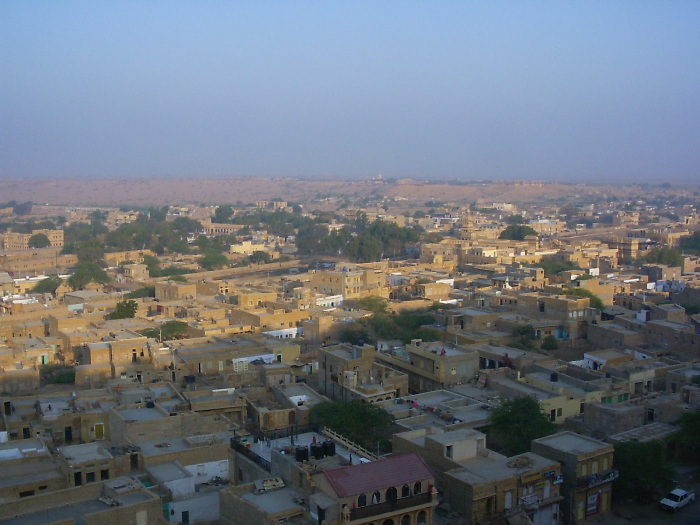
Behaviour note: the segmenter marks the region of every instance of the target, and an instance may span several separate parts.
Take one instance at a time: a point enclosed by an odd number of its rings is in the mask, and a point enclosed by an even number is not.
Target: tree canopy
[[[676,444],[676,449],[680,458],[695,464],[700,464],[700,439],[697,437],[700,436],[700,412],[697,411],[693,412],[687,412],[682,415],[677,423],[682,429],[675,435],[673,439]]]
[[[532,228],[528,226],[524,225],[515,224],[511,224],[504,229],[499,236],[499,239],[516,240],[524,240],[526,236],[532,235],[537,236],[537,232]]]
[[[496,449],[506,455],[511,456],[530,451],[531,440],[552,434],[556,431],[556,427],[543,412],[537,400],[527,395],[502,402],[500,406],[491,411],[491,419],[490,434],[493,440],[492,442]]]
[[[513,337],[517,338],[509,344],[509,345],[522,350],[535,350],[536,333],[532,324],[527,324],[527,325],[515,327],[512,332]]]
[[[180,321],[173,321],[175,320],[163,323],[157,328],[149,328],[138,331],[144,336],[157,339],[161,341],[184,338],[183,337],[187,335],[188,327],[187,323]]]
[[[551,276],[564,271],[572,270],[577,269],[582,269],[577,265],[569,261],[565,261],[553,259],[542,259],[537,265],[543,269],[546,276]]]
[[[28,241],[28,246],[31,248],[43,248],[51,246],[51,243],[47,236],[43,233],[38,233],[31,236]]]
[[[683,251],[697,255],[700,255],[700,229],[689,236],[681,237],[679,244],[680,247]]]
[[[352,344],[369,343],[375,343],[380,339],[400,340],[406,344],[414,339],[420,339],[427,342],[440,340],[441,332],[427,326],[435,322],[434,318],[426,309],[406,310],[396,313],[387,310],[387,301],[382,298],[372,296],[356,300],[351,304],[355,307],[365,309],[373,312],[370,317],[359,319],[348,325],[340,332],[339,339],[343,342],[347,342]]]
[[[142,287],[127,293],[124,297],[132,299],[148,297],[155,297],[155,286],[147,286],[146,287]]]
[[[586,297],[590,299],[590,306],[599,310],[604,310],[604,305],[602,301],[599,297],[589,290],[584,288],[576,287],[566,287],[560,292],[564,295],[579,297]]]
[[[131,299],[124,299],[118,302],[114,311],[107,315],[106,319],[122,319],[131,318],[135,317],[136,312],[138,308],[138,304],[135,300]]]
[[[560,347],[558,341],[553,335],[548,335],[543,338],[541,345],[541,349],[549,351],[556,350]]]
[[[55,275],[46,278],[38,282],[32,289],[32,293],[49,293],[54,294],[63,281],[59,276]]]
[[[646,504],[655,500],[669,488],[673,483],[674,472],[666,460],[663,447],[658,441],[644,442],[644,443],[632,441],[615,444],[614,463],[619,472],[619,478],[613,482],[613,498],[622,501],[632,499],[641,504]]]
[[[405,252],[406,245],[418,242],[424,230],[419,227],[401,227],[394,223],[378,220],[370,223],[365,214],[359,214],[353,222],[329,233],[327,227],[321,224],[311,223],[299,228],[296,238],[296,243],[299,253],[312,255],[326,253],[336,255],[342,255],[355,262],[373,262],[387,257],[391,258],[402,256]]]
[[[68,284],[75,290],[82,290],[91,282],[102,284],[105,284],[109,282],[109,278],[105,271],[96,262],[80,262],[75,265],[73,276],[72,274],[68,279]]]
[[[200,259],[199,263],[204,269],[209,271],[219,269],[224,267],[228,267],[230,263],[228,259],[224,254],[219,251],[208,249]]]
[[[566,204],[559,209],[559,215],[564,216],[566,221],[570,221],[574,217],[578,216],[580,213],[580,209],[572,204]]]
[[[668,247],[657,247],[649,251],[644,258],[645,263],[660,264],[671,266],[683,266],[684,260],[682,253],[676,249]]]
[[[390,428],[394,420],[392,415],[378,406],[359,400],[353,400],[348,402],[324,402],[314,405],[310,411],[310,419],[312,423],[327,427],[368,450],[375,451],[379,442],[381,448],[386,449],[390,446],[388,440]]]

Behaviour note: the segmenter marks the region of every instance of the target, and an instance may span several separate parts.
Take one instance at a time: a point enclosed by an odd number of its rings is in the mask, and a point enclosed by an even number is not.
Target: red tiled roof
[[[421,456],[416,453],[409,453],[372,462],[326,470],[324,474],[339,497],[347,497],[386,489],[393,486],[400,487],[405,484],[410,484],[432,478],[433,474]]]

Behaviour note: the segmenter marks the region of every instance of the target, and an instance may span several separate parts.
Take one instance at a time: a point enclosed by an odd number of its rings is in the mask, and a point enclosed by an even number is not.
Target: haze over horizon
[[[691,1],[547,2],[343,2],[134,2],[0,2],[0,174],[1,178],[275,177],[365,179],[374,176],[425,179],[532,179],[571,182],[684,182],[700,180],[700,3]]]

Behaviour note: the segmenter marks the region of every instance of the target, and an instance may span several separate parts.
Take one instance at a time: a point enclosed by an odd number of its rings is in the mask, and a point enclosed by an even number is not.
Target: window
[[[416,482],[414,485],[414,494],[418,494],[422,492],[422,486],[420,482]]]
[[[110,479],[109,476],[109,470],[107,469],[102,469],[100,472],[100,479],[102,480],[106,480]]]
[[[86,475],[86,483],[96,482],[95,481],[95,472],[87,472]]]
[[[447,458],[452,458],[453,456],[453,445],[447,445],[445,449],[445,454]]]
[[[358,507],[363,507],[367,505],[367,498],[365,494],[361,494],[358,498]]]
[[[410,489],[408,485],[403,485],[401,493],[401,497],[406,497],[410,496]]]
[[[504,508],[509,510],[512,506],[512,500],[513,492],[509,491],[505,493]]]

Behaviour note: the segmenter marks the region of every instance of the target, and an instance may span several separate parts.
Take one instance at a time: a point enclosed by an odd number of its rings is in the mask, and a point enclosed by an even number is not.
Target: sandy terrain
[[[415,205],[422,206],[429,201],[448,202],[463,204],[483,199],[489,202],[509,202],[519,204],[551,201],[554,205],[562,199],[610,196],[624,198],[632,192],[639,194],[643,191],[638,187],[593,186],[556,184],[532,185],[520,185],[513,183],[497,183],[474,185],[429,184],[413,181],[386,182],[366,181],[323,181],[280,178],[176,179],[64,179],[58,180],[0,179],[0,202],[15,201],[80,206],[159,206],[173,204],[221,204],[246,203],[277,198],[294,202],[319,202],[325,197],[347,196],[351,202],[369,197],[376,198],[386,197],[399,199],[408,206]]]

